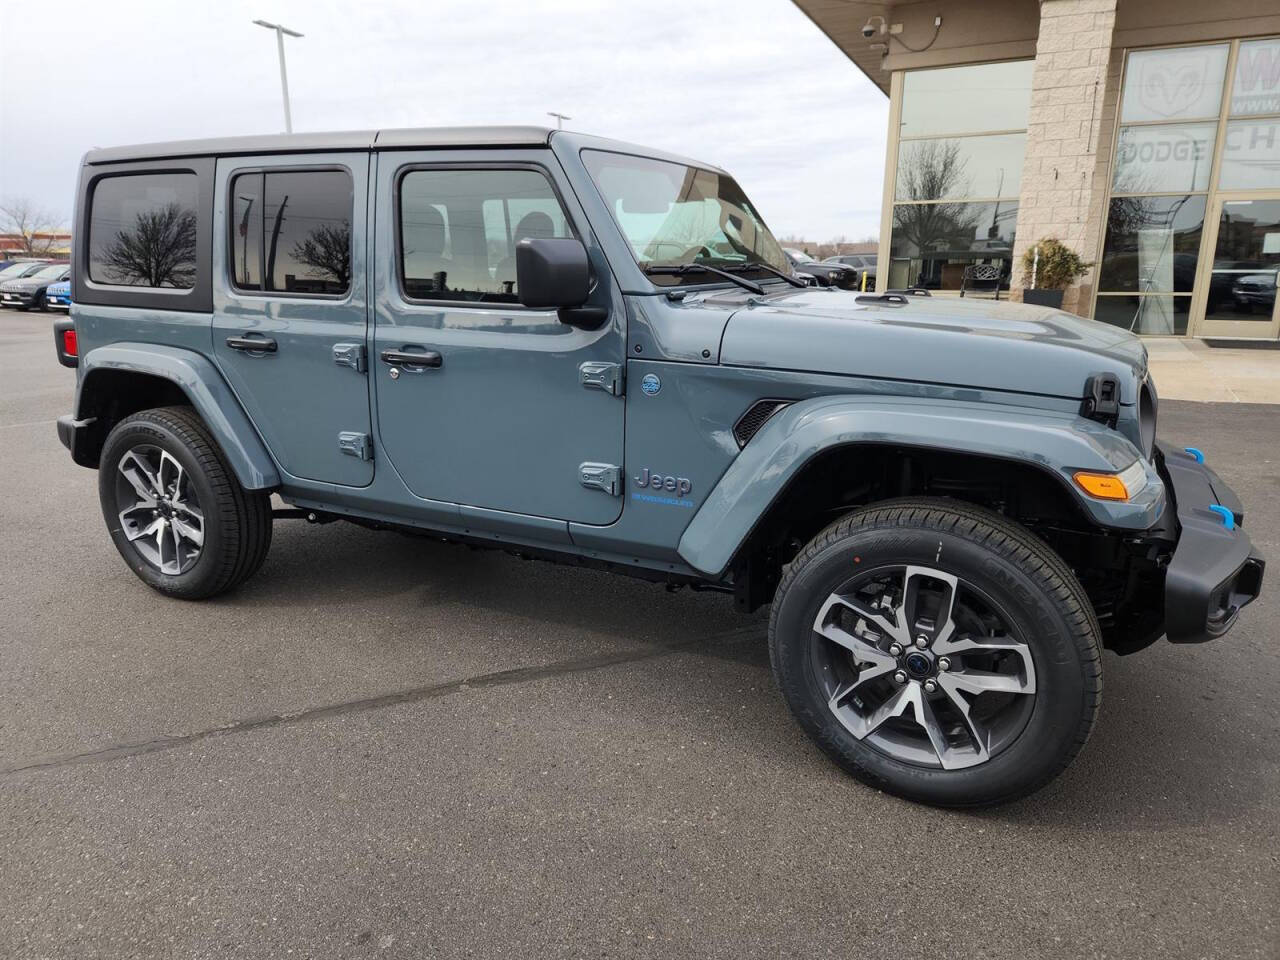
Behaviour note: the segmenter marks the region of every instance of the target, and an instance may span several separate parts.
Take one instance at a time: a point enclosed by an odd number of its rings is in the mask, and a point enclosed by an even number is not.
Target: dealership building
[[[1024,286],[1020,258],[1042,238],[1055,236],[1095,266],[1063,297],[1066,309],[1144,334],[1275,341],[1280,333],[1275,283],[1280,266],[1280,0],[1005,0],[868,3],[845,0],[795,0],[796,4],[890,99],[878,281],[880,289],[925,286],[936,296],[974,290],[1020,300]]]

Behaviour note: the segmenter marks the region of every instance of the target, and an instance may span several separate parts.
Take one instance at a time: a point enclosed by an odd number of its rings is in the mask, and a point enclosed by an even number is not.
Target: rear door
[[[621,513],[621,482],[609,484],[610,471],[622,465],[624,404],[621,386],[625,321],[620,294],[582,212],[549,150],[385,152],[378,155],[376,316],[371,363],[381,451],[416,496],[498,511],[592,524],[612,523]],[[609,319],[599,330],[585,331],[560,323],[556,311],[528,309],[518,302],[513,247],[523,237],[578,237],[586,243],[597,282],[590,303],[609,309]],[[398,354],[422,355],[421,364],[393,359]]]
[[[368,315],[365,264],[369,155],[357,153],[224,158],[217,162],[215,217],[213,353],[219,366],[283,470],[295,477],[350,486],[366,486],[373,478],[365,339]]]

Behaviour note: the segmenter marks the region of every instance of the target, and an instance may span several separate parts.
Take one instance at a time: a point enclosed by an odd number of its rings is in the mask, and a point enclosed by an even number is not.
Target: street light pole
[[[557,118],[557,129],[563,129],[563,120],[571,120],[572,117],[553,111],[548,111],[547,115]]]
[[[280,72],[286,129],[287,134],[292,132],[291,116],[283,39],[285,35],[300,38],[304,35],[281,25],[262,20],[254,20],[253,24],[276,31]]]

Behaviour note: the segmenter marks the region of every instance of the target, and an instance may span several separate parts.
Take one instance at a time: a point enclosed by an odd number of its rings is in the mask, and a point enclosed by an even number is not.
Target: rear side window
[[[233,285],[240,289],[282,295],[343,295],[350,289],[352,266],[351,230],[353,205],[353,181],[346,170],[261,171],[240,174],[232,178],[229,203],[230,267]]]
[[[559,200],[546,176],[532,169],[496,170],[420,169],[408,171],[399,182],[400,266],[404,292],[407,298],[495,303],[518,303],[515,268],[515,245],[523,238],[565,238],[573,235]]]
[[[197,213],[198,181],[194,173],[165,173],[111,176],[100,179],[93,190],[89,228],[89,276],[95,283],[135,287],[190,289],[196,284],[198,217]]]

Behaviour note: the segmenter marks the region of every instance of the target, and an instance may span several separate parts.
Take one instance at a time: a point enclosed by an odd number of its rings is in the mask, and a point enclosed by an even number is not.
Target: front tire
[[[862,782],[910,799],[940,806],[965,807],[1010,801],[1039,789],[1065,769],[1087,740],[1100,703],[1099,627],[1087,597],[1073,573],[1049,547],[1024,528],[991,511],[954,501],[921,498],[886,502],[854,512],[821,532],[793,561],[779,585],[768,628],[775,679],[798,722],[828,755]]]
[[[241,487],[207,428],[190,407],[169,407],[143,411],[121,420],[107,436],[99,463],[99,493],[104,519],[120,555],[142,581],[167,596],[191,600],[208,598],[237,587],[260,567],[270,546],[272,523],[269,493]]]

